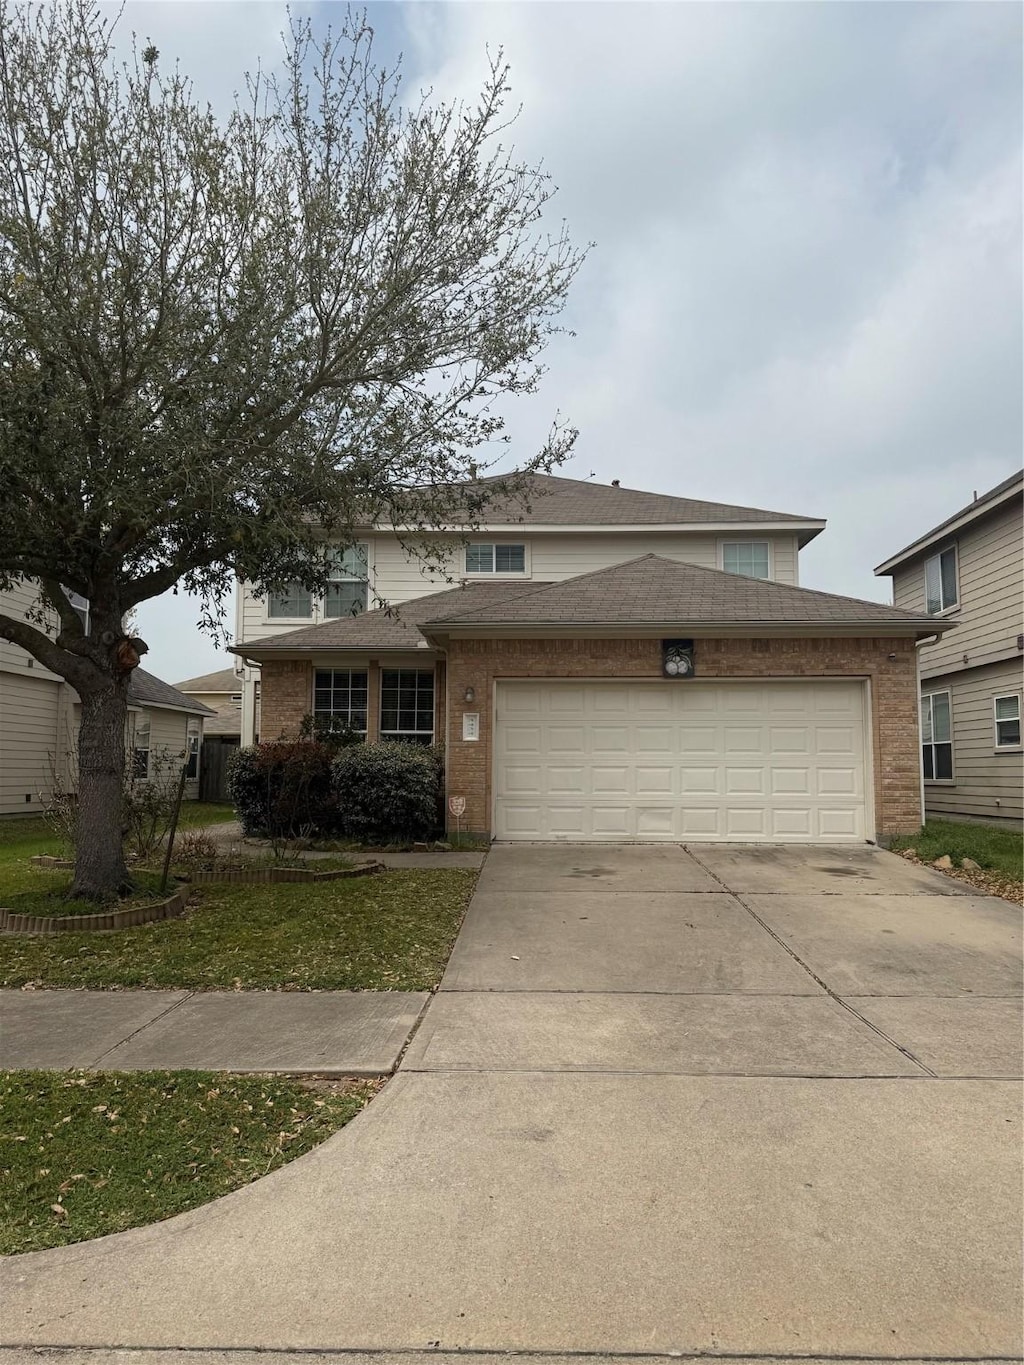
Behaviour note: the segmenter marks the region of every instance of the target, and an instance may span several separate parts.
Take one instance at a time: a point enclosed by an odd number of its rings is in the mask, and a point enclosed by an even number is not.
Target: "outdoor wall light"
[[[465,688],[464,697],[464,701],[467,703],[472,703],[475,699],[475,690],[471,685]]]

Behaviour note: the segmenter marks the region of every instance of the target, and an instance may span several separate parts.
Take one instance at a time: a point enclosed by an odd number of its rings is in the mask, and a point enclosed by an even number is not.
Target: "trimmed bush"
[[[331,776],[331,761],[336,751],[319,741],[302,739],[295,741],[282,740],[265,743],[239,750],[230,763],[228,773],[228,791],[246,836],[278,839],[295,838],[318,834],[331,835],[338,832],[337,811]]]
[[[371,842],[423,839],[435,833],[439,826],[439,797],[444,779],[438,751],[412,743],[383,742],[346,748],[333,760],[332,773],[339,829],[346,837]]]

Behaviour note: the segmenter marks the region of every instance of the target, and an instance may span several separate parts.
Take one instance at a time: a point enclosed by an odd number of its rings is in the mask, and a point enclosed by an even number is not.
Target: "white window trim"
[[[255,600],[263,602],[262,625],[279,626],[294,622],[297,627],[309,624],[318,624],[327,620],[338,620],[347,618],[327,617],[325,613],[325,598],[321,595],[310,592],[310,615],[305,617],[293,616],[285,617],[270,615],[270,595]],[[367,602],[366,611],[374,610],[378,600],[374,589],[375,575],[375,553],[376,541],[372,536],[353,543],[366,546],[367,555]],[[354,579],[345,581],[359,581]]]
[[[953,741],[954,729],[954,715],[951,689],[943,688],[931,692],[923,693],[920,699],[921,703],[935,696],[947,696],[949,711],[950,751],[951,775],[948,779],[923,776],[924,783],[930,786],[953,786],[956,782],[956,773],[955,750]],[[923,727],[921,723],[919,706],[919,723],[921,738],[921,753],[920,762],[923,775]],[[936,742],[933,738],[930,742],[933,748]],[[948,741],[938,741],[938,743],[945,743]]]
[[[186,726],[186,745],[185,756],[186,768],[190,766],[193,752],[195,756],[195,772],[193,776],[187,778],[187,782],[198,782],[200,777],[200,769],[202,734],[201,724],[197,721],[187,721]],[[193,741],[196,743],[193,751]]]
[[[995,694],[992,700],[993,728],[993,744],[995,753],[1020,753],[1024,747],[1021,743],[1013,744],[1000,744],[998,728],[999,719],[996,714],[996,705],[998,701],[1012,699],[1017,700],[1018,710],[1017,720],[1019,725],[1023,719],[1022,694],[1018,692]],[[1013,718],[1003,718],[1004,720]]]
[[[725,573],[724,556],[726,546],[739,545],[766,545],[768,550],[768,578],[751,580],[764,582],[775,581],[775,546],[773,540],[769,537],[738,537],[731,536],[718,539],[716,567]]]
[[[381,741],[389,739],[399,739],[405,736],[413,735],[421,737],[429,733],[431,746],[436,742],[438,689],[436,666],[432,668],[420,668],[399,665],[392,667],[381,665],[379,672],[378,711],[378,735]],[[384,696],[384,677],[387,672],[410,672],[432,676],[431,728],[429,732],[424,730],[403,731],[399,730],[387,731],[383,728]]]
[[[474,537],[460,545],[461,572],[459,576],[467,580],[478,581],[500,581],[504,580],[521,581],[532,578],[532,559],[530,542],[526,539],[503,536],[490,536],[488,537]],[[503,545],[522,546],[524,551],[524,568],[522,572],[471,572],[466,569],[466,550],[471,545]]]
[[[926,614],[936,618],[943,618],[959,612],[961,607],[960,586],[960,565],[959,546],[957,540],[944,545],[933,554],[929,554],[923,562],[922,570],[924,591],[924,606]],[[935,612],[928,611],[927,565],[933,560],[941,561],[941,556],[951,550],[954,554],[955,572],[955,583],[957,598],[955,602]],[[940,592],[941,590],[941,562],[940,564]]]
[[[136,720],[132,735],[132,781],[148,781],[150,772],[152,740],[152,728],[151,721],[144,721],[141,726]],[[136,771],[136,756],[143,753],[146,757],[145,772]],[[144,731],[147,743],[144,747],[137,746],[140,730]]]

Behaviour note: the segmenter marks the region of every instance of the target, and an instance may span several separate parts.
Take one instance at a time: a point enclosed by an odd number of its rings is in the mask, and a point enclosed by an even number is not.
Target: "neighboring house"
[[[922,709],[922,769],[928,818],[962,818],[1020,822],[1024,815],[1024,779],[1021,742],[1022,656],[1024,649],[1024,475],[1018,472],[876,567],[875,574],[892,576],[895,606],[929,614],[938,623],[957,622],[957,631],[925,643],[920,650]]]
[[[242,679],[232,667],[179,682],[176,686],[180,692],[210,708],[213,714],[204,720],[200,795],[203,800],[228,800],[227,769],[228,761],[239,748],[242,724]]]
[[[465,802],[460,829],[505,840],[623,841],[630,840],[864,841],[920,826],[916,642],[936,628],[928,615],[799,588],[798,551],[825,527],[821,519],[648,493],[553,476],[535,476],[526,514],[518,504],[498,503],[471,533],[436,532],[447,572],[428,573],[388,526],[363,527],[353,548],[335,556],[334,583],[321,601],[297,587],[263,601],[239,584],[236,654],[261,671],[263,740],[295,734],[306,712],[354,728],[369,740],[400,739],[445,745],[448,795]],[[401,604],[397,615],[374,605]]]
[[[65,785],[74,785],[80,706],[76,690],[18,646],[0,639],[0,814],[39,813],[50,795],[55,778]],[[139,667],[132,674],[126,742],[132,752],[133,771],[141,781],[153,776],[160,756],[165,752],[188,755],[189,779],[185,794],[191,798],[198,796],[203,725],[211,711]],[[37,592],[31,583],[22,582],[13,590],[0,594],[0,612],[22,615],[36,602]],[[87,624],[88,604],[76,602]]]

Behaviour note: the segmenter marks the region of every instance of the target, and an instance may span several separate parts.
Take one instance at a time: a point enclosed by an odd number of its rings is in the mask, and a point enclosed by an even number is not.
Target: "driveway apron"
[[[265,1180],[166,1224],[6,1263],[2,1328],[8,1344],[146,1347],[518,1351],[973,1360],[1020,1356],[1020,917],[1013,907],[871,848],[518,846],[492,849],[443,983],[386,1091],[340,1135]]]

